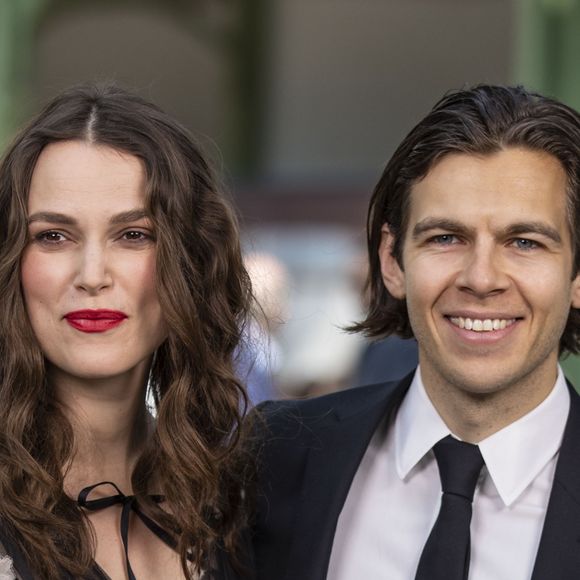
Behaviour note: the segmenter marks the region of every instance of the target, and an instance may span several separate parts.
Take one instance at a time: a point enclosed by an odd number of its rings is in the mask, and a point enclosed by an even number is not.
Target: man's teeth
[[[514,323],[516,319],[475,319],[459,317],[450,317],[449,319],[451,323],[460,328],[470,330],[477,332],[488,332],[490,331],[504,329]]]

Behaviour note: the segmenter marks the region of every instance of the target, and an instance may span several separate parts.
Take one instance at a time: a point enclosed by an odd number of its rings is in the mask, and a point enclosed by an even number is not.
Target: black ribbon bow
[[[177,542],[170,534],[144,513],[139,506],[135,495],[125,495],[114,482],[104,481],[99,483],[86,487],[80,491],[77,502],[79,506],[90,511],[96,511],[110,507],[114,505],[122,505],[120,528],[121,536],[124,548],[127,573],[130,580],[137,580],[131,566],[128,551],[128,544],[129,522],[131,512],[135,513],[153,534],[154,534],[169,547],[175,550],[177,546]],[[104,485],[111,485],[117,492],[117,494],[99,498],[93,500],[87,499],[94,489]],[[160,495],[152,495],[148,496],[156,503],[160,503],[164,501],[164,496]]]

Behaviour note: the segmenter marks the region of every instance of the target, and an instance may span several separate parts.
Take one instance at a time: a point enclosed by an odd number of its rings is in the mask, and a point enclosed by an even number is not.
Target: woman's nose
[[[78,255],[77,269],[75,279],[75,286],[92,294],[96,293],[112,285],[112,280],[106,248],[96,244],[88,244],[81,249]]]

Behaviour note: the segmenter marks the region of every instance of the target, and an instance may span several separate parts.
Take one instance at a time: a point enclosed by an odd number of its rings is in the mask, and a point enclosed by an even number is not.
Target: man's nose
[[[500,248],[490,241],[484,241],[473,244],[471,250],[467,252],[456,282],[460,289],[471,293],[479,297],[483,297],[506,290],[509,285],[509,279],[503,266],[503,259]]]

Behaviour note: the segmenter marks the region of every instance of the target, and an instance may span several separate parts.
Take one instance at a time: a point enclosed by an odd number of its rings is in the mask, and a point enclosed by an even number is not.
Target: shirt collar
[[[450,431],[432,404],[425,390],[421,377],[420,367],[418,367],[411,384],[409,390],[402,403],[396,416],[394,428],[395,447],[397,471],[400,478],[405,479],[417,464],[431,449],[439,440],[448,435]]]
[[[513,503],[558,452],[561,444],[570,406],[570,396],[562,370],[558,366],[558,375],[554,388],[542,403],[518,420],[479,443],[488,471],[503,502],[508,506]]]
[[[514,502],[559,450],[570,406],[570,397],[562,370],[558,366],[558,375],[554,388],[542,403],[524,416],[482,441],[479,445],[489,474],[504,504],[508,506]],[[395,420],[394,431],[397,473],[401,479],[405,479],[411,471],[439,440],[451,433],[435,409],[426,392],[418,368],[407,395],[404,399]]]

